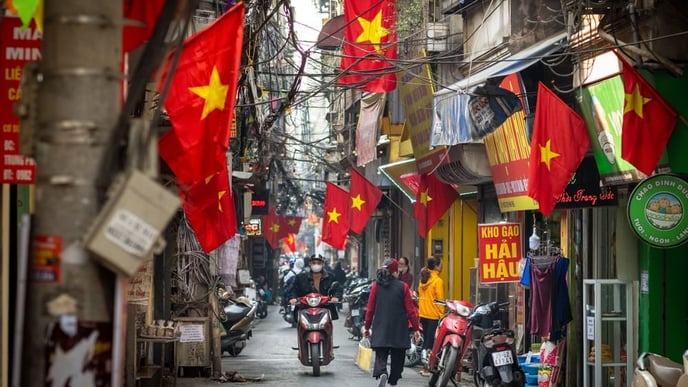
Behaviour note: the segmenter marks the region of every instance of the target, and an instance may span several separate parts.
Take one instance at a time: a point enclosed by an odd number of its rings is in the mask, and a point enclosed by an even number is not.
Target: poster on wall
[[[522,257],[521,234],[521,225],[517,223],[499,223],[495,224],[478,224],[478,231],[479,265],[480,283],[518,282],[520,280],[519,271],[519,265]]]

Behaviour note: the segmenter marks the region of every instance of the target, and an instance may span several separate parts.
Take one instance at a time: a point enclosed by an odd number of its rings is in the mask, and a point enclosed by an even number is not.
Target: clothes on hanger
[[[539,263],[531,256],[531,306],[530,333],[535,334],[541,337],[549,337],[552,326],[552,318],[554,287],[555,277],[556,261],[547,262],[546,264]]]

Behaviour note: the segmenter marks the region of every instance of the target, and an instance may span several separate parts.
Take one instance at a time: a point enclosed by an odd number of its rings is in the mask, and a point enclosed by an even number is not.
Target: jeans
[[[391,385],[396,385],[397,381],[402,377],[402,370],[403,372],[406,349],[402,348],[378,347],[380,348],[374,348],[375,355],[375,359],[373,367],[373,377],[377,378],[383,374],[387,374],[387,359],[391,354],[390,369],[388,376],[388,383]]]
[[[434,343],[435,337],[435,333],[437,329],[439,320],[433,320],[420,317],[420,322],[423,328],[423,349],[426,349],[429,354],[432,350]]]

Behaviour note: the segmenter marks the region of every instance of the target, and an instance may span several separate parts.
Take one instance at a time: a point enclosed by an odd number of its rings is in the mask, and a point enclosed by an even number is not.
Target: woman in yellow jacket
[[[444,306],[434,303],[435,299],[444,300],[445,294],[443,281],[439,275],[442,269],[442,263],[440,258],[431,257],[427,259],[426,266],[421,270],[419,286],[419,314],[420,320],[423,330],[423,355],[424,361],[427,365],[427,357],[431,351],[434,343],[435,334],[438,324],[439,319],[444,315]],[[424,368],[421,372],[422,375],[429,376],[429,371]]]

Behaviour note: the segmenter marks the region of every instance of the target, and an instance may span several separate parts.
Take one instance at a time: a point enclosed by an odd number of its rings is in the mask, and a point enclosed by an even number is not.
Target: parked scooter
[[[320,369],[321,365],[327,365],[334,359],[333,350],[334,349],[332,333],[333,329],[331,313],[327,306],[330,301],[330,297],[324,296],[317,293],[310,293],[297,299],[299,306],[297,309],[298,320],[297,324],[298,346],[298,358],[302,365],[311,366],[312,370],[313,376],[320,376]]]
[[[432,374],[429,381],[430,386],[446,387],[451,379],[454,384],[461,381],[462,360],[470,346],[470,340],[471,326],[468,320],[473,305],[465,301],[455,300],[449,300],[443,301],[437,299],[433,301],[446,306],[446,312],[439,322],[435,337],[435,341],[431,352],[428,358],[428,368]]]
[[[474,380],[477,387],[492,386],[503,386],[522,387],[525,383],[525,376],[517,361],[517,355],[514,344],[514,331],[502,328],[499,316],[499,309],[508,305],[510,303],[492,303],[478,305],[468,319],[472,327],[472,337],[474,344],[472,352],[474,376]]]
[[[362,335],[365,317],[372,282],[363,282],[344,297],[344,309],[346,314],[345,316],[344,325],[353,338],[357,340],[362,339]]]
[[[224,289],[219,287],[217,291],[220,304],[222,307],[220,314],[221,323],[226,333],[221,338],[221,353],[227,352],[232,356],[238,356],[246,345],[247,340],[251,337],[256,315],[257,304],[244,297],[234,297]]]
[[[656,387],[660,386],[673,387],[688,387],[688,350],[686,350],[682,357],[683,364],[676,363],[663,356],[646,352],[640,355],[636,363],[632,386],[635,387]]]

